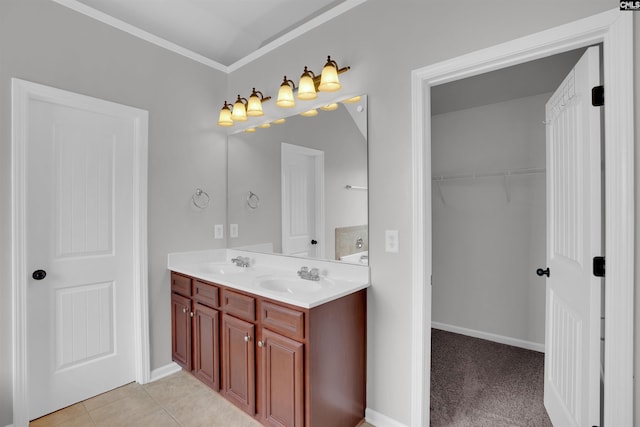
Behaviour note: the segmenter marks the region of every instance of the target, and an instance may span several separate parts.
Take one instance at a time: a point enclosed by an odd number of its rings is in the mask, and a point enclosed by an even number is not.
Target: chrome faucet
[[[356,248],[360,249],[363,248],[363,240],[360,236],[356,241]]]
[[[241,267],[249,267],[250,259],[247,257],[243,257],[239,256],[235,258],[230,259],[233,264],[234,262],[236,266]]]
[[[315,281],[319,281],[320,279],[319,272],[318,268],[312,268],[310,271],[307,266],[303,266],[297,273],[302,279]]]

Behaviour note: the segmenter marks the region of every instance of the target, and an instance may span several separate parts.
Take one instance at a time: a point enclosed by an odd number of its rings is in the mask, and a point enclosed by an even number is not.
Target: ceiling
[[[267,44],[292,37],[342,13],[367,0],[166,0],[53,0],[59,3],[153,42],[165,46],[191,57],[201,57],[201,61],[225,71],[242,60],[252,56]]]

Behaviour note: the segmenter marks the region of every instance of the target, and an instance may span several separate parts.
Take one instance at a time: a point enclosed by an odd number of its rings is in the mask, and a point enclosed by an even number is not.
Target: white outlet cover
[[[398,230],[385,230],[385,251],[389,253],[399,253],[399,243]]]
[[[215,224],[214,229],[214,238],[217,239],[223,239],[224,237],[224,225],[222,224]]]
[[[229,233],[231,238],[237,238],[238,236],[238,224],[230,224],[230,229]]]

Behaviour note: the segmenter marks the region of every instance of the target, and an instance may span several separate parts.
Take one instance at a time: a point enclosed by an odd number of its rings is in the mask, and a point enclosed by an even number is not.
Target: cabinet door
[[[219,376],[219,313],[218,311],[195,302],[194,307],[193,338],[193,369],[194,375],[210,387],[217,391],[220,387]]]
[[[236,405],[251,415],[255,415],[255,350],[254,337],[255,325],[228,315],[223,314],[223,341],[222,345],[223,361],[223,391],[225,396]]]
[[[304,423],[304,375],[303,358],[304,344],[300,343],[276,333],[262,329],[262,341],[258,344],[261,348],[261,362],[260,366],[261,378],[261,399],[262,413],[266,425],[290,427],[302,427]]]
[[[191,362],[192,353],[191,344],[191,300],[175,293],[171,293],[172,317],[172,359],[186,370],[190,371],[192,367]]]

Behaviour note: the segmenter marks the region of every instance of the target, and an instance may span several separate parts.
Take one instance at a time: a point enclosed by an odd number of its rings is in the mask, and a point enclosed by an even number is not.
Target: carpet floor
[[[432,329],[431,364],[431,393],[430,418],[432,427],[552,427],[543,404],[544,354],[537,352],[439,330]]]

